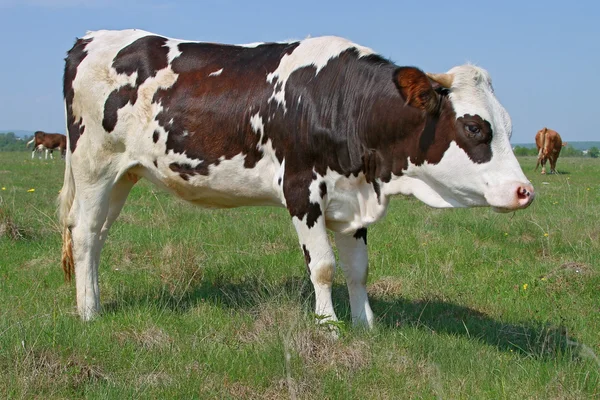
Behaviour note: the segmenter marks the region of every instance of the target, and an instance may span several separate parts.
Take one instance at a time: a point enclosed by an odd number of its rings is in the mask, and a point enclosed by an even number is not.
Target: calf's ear
[[[439,96],[434,89],[430,80],[424,72],[414,67],[400,67],[395,72],[394,77],[394,81],[400,93],[408,105],[418,108],[425,111],[430,114],[434,114],[438,113]]]

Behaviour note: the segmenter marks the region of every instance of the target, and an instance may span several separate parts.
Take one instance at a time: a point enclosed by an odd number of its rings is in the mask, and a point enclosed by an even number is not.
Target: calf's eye
[[[472,124],[467,124],[469,125],[465,125],[465,127],[468,132],[469,133],[475,135],[480,134],[481,130],[480,130],[479,126]]]

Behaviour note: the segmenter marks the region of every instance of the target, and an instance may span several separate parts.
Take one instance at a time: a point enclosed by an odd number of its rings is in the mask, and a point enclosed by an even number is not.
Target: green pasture
[[[497,214],[488,209],[435,210],[410,197],[393,199],[387,217],[369,230],[370,266],[369,291],[377,322],[373,331],[351,328],[347,291],[340,271],[335,275],[334,300],[341,323],[338,341],[314,324],[312,288],[291,222],[284,209],[260,208],[209,211],[188,205],[142,180],[134,188],[103,249],[100,279],[103,313],[97,320],[83,324],[75,313],[75,288],[64,282],[60,262],[61,239],[55,212],[55,199],[62,185],[64,161],[29,159],[30,153],[0,153],[0,398],[204,399],[209,398],[385,399],[460,398],[489,399],[600,399],[600,163],[600,159],[564,158],[557,161],[560,174],[543,176],[533,171],[535,157],[519,159],[538,196],[529,209],[511,214]]]

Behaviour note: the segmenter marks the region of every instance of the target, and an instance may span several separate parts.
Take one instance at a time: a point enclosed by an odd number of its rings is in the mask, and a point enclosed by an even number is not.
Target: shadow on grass
[[[541,174],[540,170],[539,169],[536,171],[534,169],[534,172],[537,172],[540,176],[552,176],[559,175],[557,176],[564,175],[570,175],[572,174],[568,171],[562,170],[558,170],[554,173],[547,172],[546,174]]]
[[[379,328],[394,330],[408,327],[420,329],[433,334],[459,335],[468,337],[507,352],[515,352],[522,355],[539,359],[555,358],[561,354],[574,354],[575,349],[567,344],[573,339],[569,337],[565,328],[537,322],[529,322],[516,324],[500,321],[474,309],[439,299],[424,299],[414,300],[401,297],[378,297],[370,296],[371,305],[376,316]],[[277,283],[267,283],[259,279],[254,278],[235,283],[226,282],[220,279],[209,282],[204,281],[201,285],[181,293],[172,293],[165,286],[153,293],[140,296],[125,290],[120,293],[117,301],[103,305],[104,313],[118,313],[129,308],[145,307],[162,309],[183,313],[201,303],[206,303],[225,308],[250,311],[264,303],[281,300],[298,302],[305,308],[307,313],[311,313],[314,305],[312,284],[308,278],[293,277]],[[334,303],[338,317],[347,323],[351,323],[347,288],[340,284],[335,284],[333,290]]]
[[[385,300],[378,298],[372,298],[371,303],[374,313],[379,316],[379,323],[389,328],[400,328],[408,326],[426,330],[433,334],[441,334],[465,336],[498,348],[499,350],[515,352],[535,358],[553,358],[570,350],[568,344],[571,339],[564,327],[536,322],[528,322],[515,324],[501,321],[468,307],[437,299],[413,300],[402,298],[397,298],[393,300]]]

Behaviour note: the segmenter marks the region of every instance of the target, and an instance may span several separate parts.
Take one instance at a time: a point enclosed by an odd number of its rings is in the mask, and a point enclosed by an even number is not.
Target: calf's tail
[[[64,273],[65,281],[70,282],[74,273],[74,264],[72,244],[72,236],[70,228],[69,216],[73,203],[76,189],[72,171],[71,158],[71,153],[67,138],[67,143],[65,167],[64,180],[62,188],[57,199],[58,205],[58,211],[63,240],[62,251],[62,266]]]

